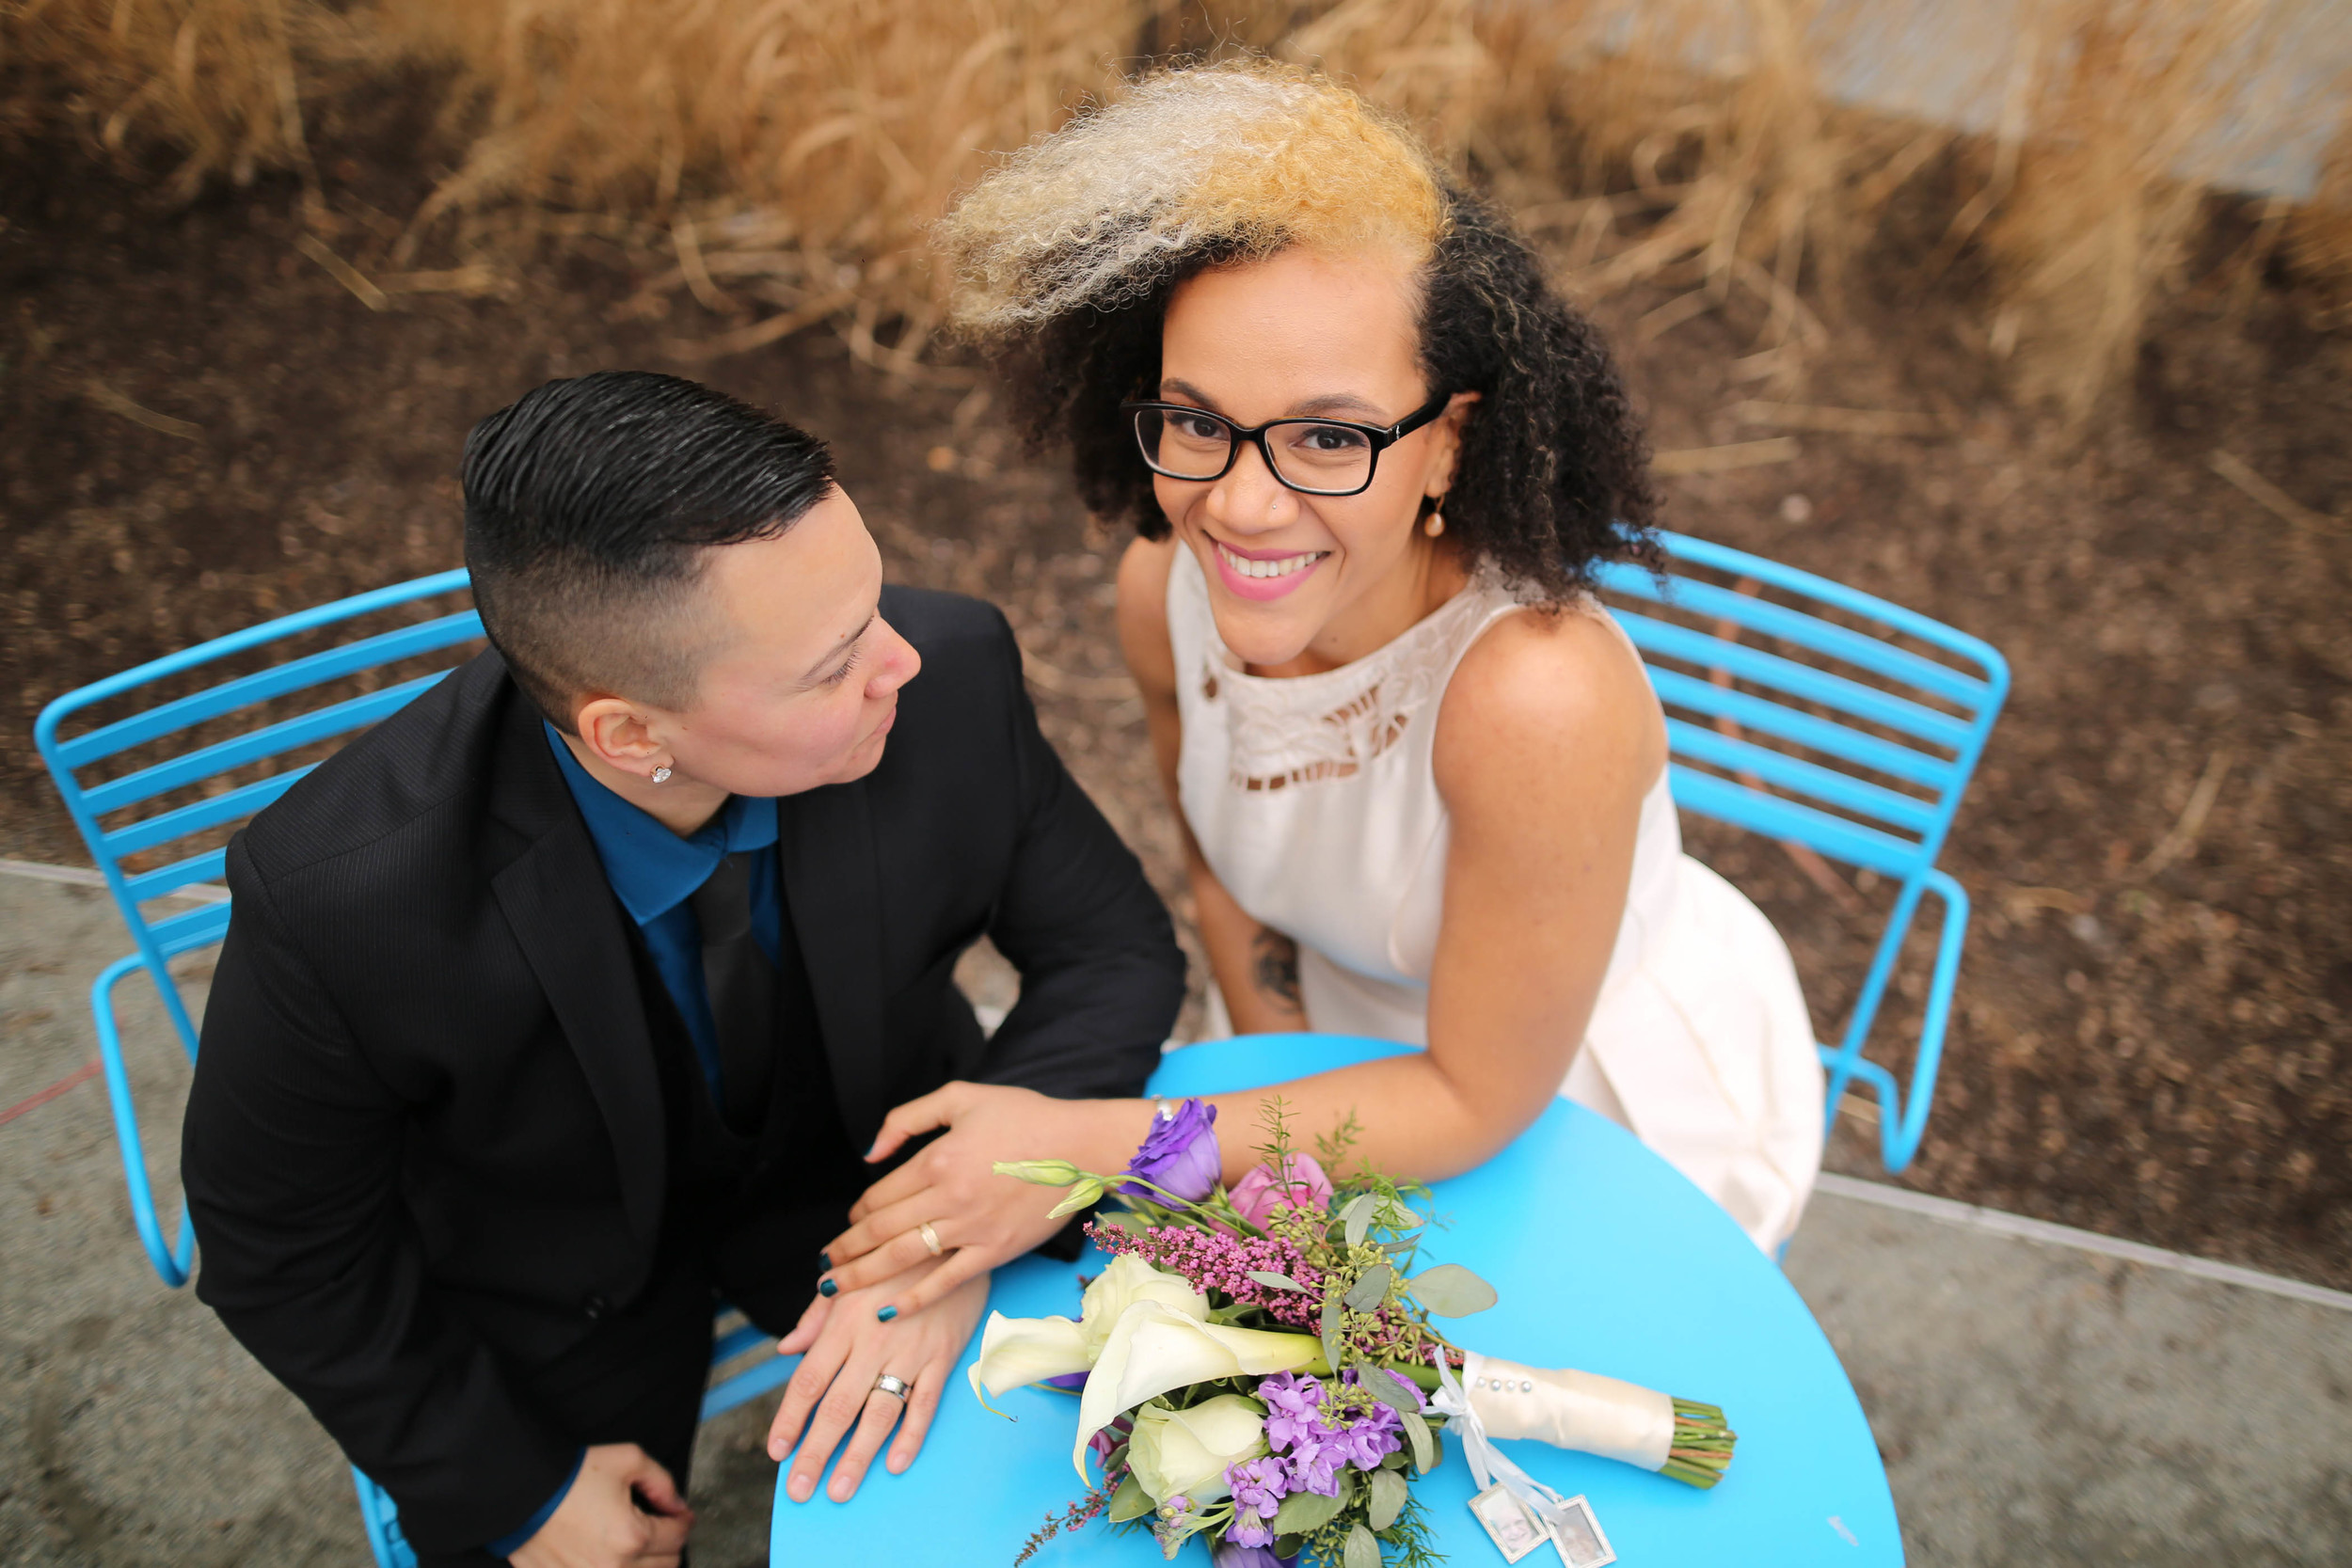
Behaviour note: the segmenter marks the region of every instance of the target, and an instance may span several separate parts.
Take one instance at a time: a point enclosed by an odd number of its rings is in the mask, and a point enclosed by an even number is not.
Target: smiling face
[[[1423,496],[1441,496],[1452,478],[1462,425],[1475,394],[1462,394],[1442,416],[1379,452],[1370,488],[1353,497],[1314,497],[1282,485],[1254,446],[1245,445],[1228,473],[1209,483],[1155,476],[1155,496],[1177,534],[1200,562],[1220,637],[1234,655],[1265,673],[1301,673],[1347,662],[1391,640],[1459,587],[1463,575],[1452,550],[1418,527]],[[1387,428],[1405,420],[1431,398],[1420,365],[1415,273],[1405,261],[1378,252],[1335,255],[1296,249],[1201,273],[1176,291],[1163,323],[1161,400],[1205,408],[1246,427],[1285,418],[1314,417]],[[1314,453],[1284,458],[1301,477]]]
[[[878,613],[882,571],[878,550],[851,499],[835,488],[782,535],[713,548],[686,608],[706,645],[691,706],[670,709],[612,696],[591,698],[579,712],[580,734],[589,749],[627,773],[642,776],[663,765],[675,774],[648,800],[683,800],[689,796],[784,796],[863,777],[880,762],[897,712],[898,690],[920,671],[920,657]]]

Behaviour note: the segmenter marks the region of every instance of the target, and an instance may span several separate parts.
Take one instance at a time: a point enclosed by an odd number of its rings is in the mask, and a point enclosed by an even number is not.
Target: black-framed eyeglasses
[[[1155,401],[1130,401],[1120,405],[1131,422],[1145,463],[1156,473],[1189,483],[1221,479],[1232,467],[1245,442],[1254,444],[1277,481],[1296,491],[1324,498],[1358,495],[1370,487],[1380,451],[1436,419],[1450,404],[1452,393],[1441,393],[1400,421],[1387,427],[1327,419],[1285,418],[1249,428],[1195,405]]]

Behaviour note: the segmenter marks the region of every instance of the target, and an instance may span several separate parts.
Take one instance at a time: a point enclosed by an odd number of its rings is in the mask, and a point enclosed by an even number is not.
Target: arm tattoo
[[[1297,947],[1294,940],[1262,925],[1251,943],[1254,986],[1262,992],[1293,1012],[1302,1010]]]

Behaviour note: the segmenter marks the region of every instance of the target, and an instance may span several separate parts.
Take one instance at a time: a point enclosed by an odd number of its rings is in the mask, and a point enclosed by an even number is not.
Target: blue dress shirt
[[[755,850],[750,885],[753,934],[771,963],[777,963],[781,927],[777,852],[777,808],[773,798],[732,797],[717,816],[695,833],[681,837],[647,813],[595,781],[549,724],[548,741],[593,839],[612,888],[643,934],[654,963],[690,1034],[716,1102],[723,1102],[718,1036],[704,980],[700,927],[688,901],[727,854]]]
[[[716,1026],[704,978],[699,924],[688,901],[728,853],[754,851],[750,887],[753,935],[772,964],[777,962],[781,930],[776,803],[772,798],[732,797],[711,822],[684,838],[599,783],[581,766],[553,726],[546,725],[549,745],[594,842],[610,885],[643,934],[652,959],[692,1040],[715,1104],[723,1104],[723,1085]],[[576,1481],[585,1449],[561,1486],[521,1528],[486,1544],[491,1555],[503,1558],[521,1548],[551,1517]]]

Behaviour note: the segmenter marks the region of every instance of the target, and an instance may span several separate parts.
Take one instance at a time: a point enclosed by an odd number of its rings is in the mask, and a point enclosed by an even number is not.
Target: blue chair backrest
[[[226,928],[228,907],[219,903],[151,922],[143,906],[191,884],[214,884],[222,874],[226,847],[190,847],[184,841],[201,834],[212,839],[278,799],[315,765],[315,761],[271,769],[287,754],[370,725],[395,711],[448,673],[437,669],[230,735],[208,736],[204,744],[158,755],[145,750],[242,710],[481,639],[480,616],[469,610],[407,625],[221,680],[102,721],[68,737],[68,721],[94,707],[130,705],[222,661],[418,599],[466,592],[469,576],[460,569],[345,598],[185,649],[68,693],[49,704],[36,721],[36,743],[145,960],[160,974],[164,958],[217,939]],[[136,766],[107,771],[99,766],[137,751]],[[236,771],[247,776],[227,788],[213,783]]]
[[[1660,541],[1674,568],[1662,581],[1643,568],[1614,562],[1598,573],[1613,611],[1643,656],[1667,716],[1672,791],[1679,806],[1873,871],[1899,883],[1896,906],[1843,1041],[1825,1050],[1832,1121],[1849,1080],[1859,1076],[1881,1090],[1883,1156],[1899,1170],[1915,1148],[1932,1086],[1965,918],[1965,895],[1935,864],[2010,685],[2006,660],[1986,642],[1882,599],[1763,558],[1679,534],[1662,533]],[[1947,899],[1946,933],[1908,1103],[1901,1103],[1886,1070],[1863,1057],[1862,1048],[1923,892]]]
[[[191,1061],[197,1052],[198,1031],[167,967],[167,959],[219,941],[228,927],[229,903],[214,886],[223,873],[227,837],[239,823],[280,797],[313,768],[326,746],[387,717],[447,673],[483,635],[478,615],[469,609],[417,620],[414,602],[467,592],[469,577],[462,569],[403,583],[309,610],[172,654],[61,696],[46,706],[34,726],[37,746],[134,939],[136,952],[105,970],[92,990],[93,1016],[136,1227],[161,1276],[173,1287],[185,1282],[194,1241],[183,1216],[177,1243],[167,1243],[158,1220],[113,1010],[113,989],[134,970],[149,974]],[[369,615],[405,622],[352,641],[304,652],[320,635]],[[194,907],[150,915],[150,905],[178,892],[211,896]]]

